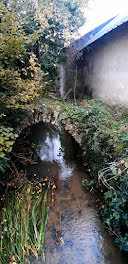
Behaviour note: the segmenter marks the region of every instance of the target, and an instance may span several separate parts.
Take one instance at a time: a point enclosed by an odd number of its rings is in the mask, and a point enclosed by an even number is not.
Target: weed
[[[1,263],[6,264],[12,260],[17,263],[24,263],[25,260],[30,260],[30,257],[33,253],[37,259],[39,255],[44,259],[44,238],[45,228],[47,216],[47,207],[46,202],[47,192],[47,188],[39,184],[35,186],[34,183],[26,182],[24,186],[20,192],[16,192],[9,195],[9,197],[5,199],[4,203],[4,207],[1,211],[0,214],[1,228],[0,233],[0,257]]]

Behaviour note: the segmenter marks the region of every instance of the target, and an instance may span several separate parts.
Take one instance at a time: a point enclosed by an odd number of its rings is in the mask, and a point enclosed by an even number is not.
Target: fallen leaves
[[[29,251],[31,249],[31,245],[28,245],[27,248]]]
[[[54,184],[52,187],[52,189],[56,189],[56,185]]]

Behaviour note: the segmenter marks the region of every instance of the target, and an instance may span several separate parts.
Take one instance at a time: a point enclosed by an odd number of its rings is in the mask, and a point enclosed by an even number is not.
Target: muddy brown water
[[[49,209],[45,237],[45,263],[42,259],[36,260],[32,260],[31,263],[35,264],[39,263],[46,264],[123,264],[128,263],[126,260],[113,243],[113,240],[105,230],[99,218],[98,212],[95,203],[96,197],[87,190],[82,188],[81,180],[87,176],[78,158],[78,147],[70,135],[66,131],[60,132],[52,126],[41,123],[34,126],[31,130],[31,140],[37,147],[37,152],[40,158],[39,164],[31,165],[28,169],[28,178],[34,175],[38,178],[49,176],[54,182],[56,187],[53,193],[49,193],[48,202]]]

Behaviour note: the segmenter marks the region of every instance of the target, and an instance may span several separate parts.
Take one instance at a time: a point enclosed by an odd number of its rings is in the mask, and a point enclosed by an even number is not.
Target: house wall
[[[75,66],[77,66],[77,78],[76,97],[88,95],[92,94],[93,97],[108,101],[112,103],[118,103],[128,105],[128,22],[127,22],[113,30],[102,37],[83,50],[83,56],[80,57],[80,59],[72,63],[69,60],[69,54],[67,57],[67,64],[65,67],[65,73],[61,79],[61,86],[63,89],[63,96],[68,92],[66,91],[72,90],[72,94],[73,94],[75,74]]]
[[[84,67],[88,72],[88,87],[94,97],[114,103],[118,103],[128,105],[128,23],[126,23],[121,26],[117,28],[110,32],[100,39],[98,40],[89,47],[89,52],[85,48],[84,55],[85,63]],[[87,78],[87,74],[85,74],[84,77],[85,81]]]

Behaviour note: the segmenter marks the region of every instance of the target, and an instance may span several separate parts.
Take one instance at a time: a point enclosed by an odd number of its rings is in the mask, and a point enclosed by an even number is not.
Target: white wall
[[[84,49],[84,54],[82,58],[77,62],[78,75],[77,76],[77,85],[76,92],[77,96],[82,98],[91,93],[93,97],[101,99],[110,103],[115,103],[124,105],[128,106],[128,22],[118,27],[107,34],[93,43],[88,47]],[[61,67],[60,72],[60,88],[61,96],[64,97],[66,93],[70,90],[72,90],[71,96],[73,96],[74,85],[75,79],[75,70],[76,64],[72,59],[73,53],[70,57],[67,51],[67,64]]]
[[[101,40],[101,45],[99,39],[88,57],[89,84],[88,84],[93,96],[100,99],[108,101],[112,103],[117,103],[124,104],[128,106],[128,31],[126,35],[126,33],[120,30],[115,31],[111,32],[106,36],[104,37],[104,41]]]

